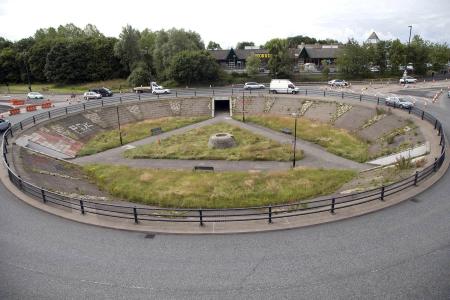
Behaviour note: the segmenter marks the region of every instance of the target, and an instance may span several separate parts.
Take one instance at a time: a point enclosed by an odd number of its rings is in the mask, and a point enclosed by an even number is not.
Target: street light
[[[116,106],[117,117],[118,125],[119,134],[120,144],[123,145],[122,135],[121,130],[120,122],[119,111],[119,106]]]
[[[298,113],[292,113],[292,117],[293,116],[295,121],[294,122],[294,133],[293,156],[293,168],[295,168],[296,164],[296,141],[297,123],[297,119],[299,115]]]
[[[407,59],[410,53],[410,45],[412,29],[412,25],[407,26],[409,27],[409,34],[408,45],[407,54],[405,56],[405,68],[403,77],[406,77],[407,75],[407,69],[408,59]],[[406,79],[404,80],[405,82],[406,84]]]

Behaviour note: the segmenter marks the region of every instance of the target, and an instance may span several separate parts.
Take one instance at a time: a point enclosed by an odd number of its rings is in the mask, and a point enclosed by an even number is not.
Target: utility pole
[[[123,145],[123,143],[121,131],[120,121],[119,112],[119,108],[120,107],[116,106],[117,117],[118,125],[119,134],[120,144]]]

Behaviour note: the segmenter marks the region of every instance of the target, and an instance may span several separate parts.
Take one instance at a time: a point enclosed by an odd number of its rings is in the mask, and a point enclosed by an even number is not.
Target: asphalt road
[[[189,236],[157,235],[146,239],[145,234],[110,230],[71,222],[40,211],[28,206],[13,196],[0,185],[0,299],[174,299],[178,298],[207,299],[259,299],[263,298],[280,299],[450,299],[450,177],[448,173],[437,184],[416,198],[393,207],[368,215],[334,223],[294,230],[255,234],[207,236]],[[450,132],[450,122],[447,117],[450,107],[446,98],[442,98],[438,105],[429,108],[444,124],[446,132]]]

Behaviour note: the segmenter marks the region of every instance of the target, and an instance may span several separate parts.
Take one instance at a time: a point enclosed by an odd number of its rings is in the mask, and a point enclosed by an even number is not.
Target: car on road
[[[152,92],[154,94],[169,94],[171,93],[170,89],[166,89],[161,86],[156,86],[158,87],[153,87]]]
[[[101,88],[95,88],[89,89],[90,92],[94,92],[101,95],[103,97],[109,97],[113,96],[113,92],[107,88],[103,87]]]
[[[260,84],[256,82],[246,82],[244,85],[244,89],[248,90],[255,89],[264,89],[265,87],[265,85],[264,84]]]
[[[290,80],[284,79],[272,79],[270,83],[269,92],[269,93],[273,93],[275,94],[279,93],[294,94],[298,94],[299,92],[299,88],[294,85]]]
[[[328,85],[332,86],[336,86],[345,87],[349,86],[349,83],[347,81],[339,79],[333,79],[335,80],[328,81]]]
[[[102,97],[102,95],[98,93],[90,91],[89,92],[85,92],[83,96],[83,97],[85,100],[94,99],[101,99]]]
[[[41,93],[37,92],[29,92],[27,95],[27,99],[44,99],[44,97]]]
[[[407,109],[412,108],[414,105],[415,104],[411,102],[404,99],[393,96],[391,97],[387,97],[385,101],[385,104],[389,106],[392,106]]]
[[[400,77],[399,83],[401,84],[405,84],[416,83],[417,81],[417,79],[410,76],[406,76],[401,78]]]
[[[1,119],[0,120],[0,132],[3,132],[8,129],[11,125],[11,124],[9,120]]]

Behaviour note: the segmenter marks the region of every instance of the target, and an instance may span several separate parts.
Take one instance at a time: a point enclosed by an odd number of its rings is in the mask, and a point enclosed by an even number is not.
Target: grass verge
[[[95,183],[101,189],[115,196],[132,202],[163,207],[192,208],[218,208],[247,207],[274,204],[290,203],[317,196],[330,194],[338,189],[345,183],[353,179],[356,175],[355,171],[347,170],[304,169],[300,168],[286,171],[270,172],[203,172],[147,169],[138,169],[125,166],[118,166],[95,164],[83,167],[91,181]]]
[[[135,123],[123,125],[121,129],[123,142],[124,144],[145,138],[150,136],[150,132],[151,128],[161,127],[164,132],[169,131],[205,120],[210,117],[167,117],[147,120]],[[88,141],[79,152],[77,155],[80,156],[89,155],[100,152],[120,146],[119,134],[118,130],[110,130],[99,133]]]
[[[252,133],[248,131],[232,125],[224,123],[219,123],[213,125],[205,126],[180,135],[175,135],[166,139],[161,140],[160,143],[153,143],[125,151],[125,157],[129,158],[178,159],[201,159],[224,160],[255,160],[278,161],[288,161],[293,159],[293,152],[290,144],[282,144]],[[212,149],[208,147],[208,142],[210,135],[221,132],[225,132],[233,134],[237,143],[237,146],[225,149]],[[299,149],[296,153],[296,159],[301,159],[304,153]]]
[[[302,117],[298,119],[297,128],[297,136],[302,139],[313,142],[324,147],[328,151],[339,156],[360,162],[365,162],[368,158],[368,144],[364,141],[353,135],[344,129],[336,128],[331,125],[326,123],[322,123]],[[284,128],[290,128],[294,132],[294,121],[292,117],[288,117],[272,115],[251,115],[246,117],[247,121],[279,131]]]

